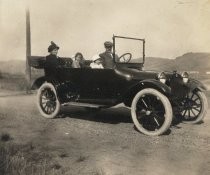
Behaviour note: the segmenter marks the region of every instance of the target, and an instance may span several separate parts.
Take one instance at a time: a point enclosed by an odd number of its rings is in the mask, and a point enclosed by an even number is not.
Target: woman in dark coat
[[[55,76],[56,74],[56,69],[60,64],[61,66],[61,59],[57,56],[59,48],[53,41],[51,41],[51,45],[48,48],[48,52],[51,53],[47,56],[46,57],[45,69],[45,73],[47,77]]]

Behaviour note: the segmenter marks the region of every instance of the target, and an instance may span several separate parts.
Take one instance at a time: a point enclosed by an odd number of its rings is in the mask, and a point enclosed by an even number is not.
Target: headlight
[[[161,82],[165,84],[166,80],[166,76],[164,72],[162,72],[158,74],[158,80]]]
[[[181,75],[182,78],[184,83],[187,83],[189,79],[189,74],[187,72],[183,72]]]

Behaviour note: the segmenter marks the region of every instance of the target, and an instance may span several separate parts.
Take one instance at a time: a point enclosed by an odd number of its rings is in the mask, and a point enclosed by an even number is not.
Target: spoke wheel
[[[39,88],[37,96],[38,105],[38,108],[40,112],[42,115],[43,116],[47,118],[55,118],[59,112],[60,110],[60,102],[58,100],[56,91],[54,87],[51,83],[45,83]]]
[[[195,91],[193,92],[189,92],[186,96],[181,103],[180,108],[180,115],[183,121],[183,122],[188,123],[194,123],[192,124],[198,123],[202,121],[206,113],[208,108],[208,104],[207,99],[204,93],[199,91]]]
[[[167,131],[171,124],[173,115],[171,105],[168,99],[168,98],[158,91],[154,89],[149,88],[143,90],[138,93],[137,93],[132,102],[131,109],[132,121],[133,119],[134,124],[139,131],[147,135],[153,136],[160,135]]]

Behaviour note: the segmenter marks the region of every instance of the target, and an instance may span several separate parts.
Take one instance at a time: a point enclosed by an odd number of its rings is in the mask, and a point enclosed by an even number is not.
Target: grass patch
[[[26,91],[27,83],[26,79],[24,74],[17,74],[1,73],[0,80],[0,89],[10,90],[15,91]],[[44,75],[43,73],[39,73],[35,74],[32,71],[31,82],[32,84],[34,81],[35,80],[39,77],[43,76]]]
[[[0,139],[2,142],[6,142],[12,140],[12,136],[11,138],[10,134],[6,133],[2,133],[4,134],[1,134],[1,138]]]
[[[99,169],[98,169],[91,173],[94,175],[106,175],[105,171],[101,168]],[[119,173],[119,175],[120,175],[120,174]]]
[[[60,164],[56,163],[52,165],[52,169],[56,169],[57,170],[61,168],[62,166]]]
[[[0,174],[3,175],[48,175],[46,174],[53,175],[58,175],[65,174],[65,172],[60,164],[57,163],[52,160],[52,156],[48,154],[38,150],[33,144],[21,145],[12,144],[3,142],[0,141]]]
[[[65,158],[70,156],[66,153],[62,153],[58,156],[61,158]]]
[[[12,75],[6,74],[5,76],[4,74],[2,78],[0,78],[0,89],[10,90],[15,91],[22,91],[26,90],[26,86],[27,84],[26,80],[23,75]]]
[[[77,158],[76,162],[82,162],[86,160],[88,158],[86,156],[80,155],[78,159]]]
[[[205,94],[206,94],[209,106],[210,109],[210,91],[206,91]]]

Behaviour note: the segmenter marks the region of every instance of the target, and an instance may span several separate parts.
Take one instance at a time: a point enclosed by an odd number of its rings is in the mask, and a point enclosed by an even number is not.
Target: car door
[[[59,69],[58,71],[59,79],[60,81],[70,85],[70,90],[74,93],[79,94],[81,100],[82,99],[115,99],[119,96],[119,92],[123,85],[124,81],[117,75],[113,69],[101,69],[81,68],[70,68],[66,69]]]
[[[61,67],[63,68],[58,68],[56,71],[57,77],[56,79],[62,84],[66,87],[67,92],[71,92],[71,94],[76,95],[80,94],[82,89],[82,84],[81,86],[83,73],[82,69],[78,68],[65,68]]]
[[[117,97],[119,88],[121,83],[119,82],[121,82],[118,76],[116,75],[114,70],[112,69],[83,69],[82,71],[82,75],[80,76],[81,80],[80,85],[82,87],[81,92],[82,97],[84,98],[88,98],[107,99],[113,99]]]

